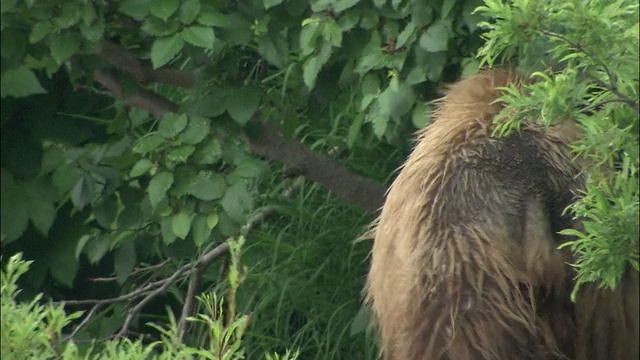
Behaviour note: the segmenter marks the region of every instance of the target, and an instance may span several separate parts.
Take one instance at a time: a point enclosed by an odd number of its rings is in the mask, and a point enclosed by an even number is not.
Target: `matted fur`
[[[520,132],[501,138],[492,138],[493,119],[503,106],[493,103],[501,94],[497,88],[517,81],[508,69],[486,71],[452,85],[440,102],[432,124],[420,132],[417,145],[391,187],[376,228],[367,293],[380,334],[383,357],[388,360],[565,359],[638,359],[638,272],[632,272],[617,292],[597,290],[595,286],[585,286],[575,305],[569,299],[573,276],[570,251],[556,248],[563,240],[556,232],[573,225],[571,218],[561,213],[574,198],[572,193],[582,185],[579,168],[572,160],[567,144],[580,136],[577,128],[571,121],[547,128],[536,122],[523,121]]]

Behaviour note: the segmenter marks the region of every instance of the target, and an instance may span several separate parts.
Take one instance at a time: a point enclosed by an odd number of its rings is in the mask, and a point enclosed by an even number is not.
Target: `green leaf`
[[[328,44],[324,44],[321,50],[318,54],[307,59],[303,65],[303,79],[305,84],[310,90],[314,88],[317,77],[320,71],[323,66],[328,60],[332,52],[332,47]]]
[[[190,116],[187,127],[179,136],[179,140],[183,143],[193,145],[199,144],[201,142],[209,135],[210,129],[210,121],[204,117],[194,116]]]
[[[440,16],[442,18],[449,18],[449,14],[453,7],[454,7],[456,0],[444,0],[443,3]]]
[[[273,34],[271,33],[257,39],[259,47],[258,50],[259,54],[266,60],[279,68],[284,68],[288,62],[289,52],[288,42],[284,36],[279,33]]]
[[[177,163],[182,163],[186,162],[188,158],[195,150],[195,146],[191,145],[184,145],[182,146],[174,147],[168,151],[166,155],[166,159],[170,162]]]
[[[99,203],[95,205],[93,209],[96,220],[100,226],[101,226],[105,229],[111,229],[113,224],[117,218],[118,212],[118,203],[117,198],[113,195],[111,195],[102,199]]]
[[[198,16],[200,12],[201,7],[200,0],[185,0],[180,8],[180,19],[182,23],[186,24],[190,24],[194,22]]]
[[[165,113],[160,121],[158,128],[158,133],[166,138],[171,138],[177,135],[186,128],[188,121],[187,115],[185,114]]]
[[[398,36],[396,43],[396,48],[400,48],[415,41],[416,31],[416,26],[413,22],[408,24],[405,28]]]
[[[278,5],[282,3],[284,1],[282,0],[263,0],[263,4],[265,9],[269,9],[270,8]]]
[[[79,25],[81,33],[85,39],[91,42],[98,42],[103,38],[105,29],[105,25],[103,20],[96,22],[91,25],[86,25],[83,23]]]
[[[449,30],[450,26],[450,22],[445,20],[438,20],[429,27],[422,35],[419,42],[421,47],[425,50],[429,52],[435,52],[446,51],[450,34]]]
[[[386,131],[389,119],[389,114],[381,112],[379,103],[375,102],[372,108],[366,116],[366,120],[371,123],[375,134],[380,140],[383,137]]]
[[[172,216],[168,216],[163,218],[162,218],[160,222],[161,228],[161,232],[164,244],[168,245],[172,244],[175,240],[176,236],[173,231],[173,218]]]
[[[123,284],[131,273],[136,263],[136,250],[134,245],[133,232],[128,232],[124,234],[127,236],[120,241],[120,246],[115,250],[114,259],[114,270],[119,284]]]
[[[167,191],[171,186],[173,182],[173,173],[163,171],[156,174],[151,180],[148,186],[147,192],[148,192],[151,205],[154,207],[165,197]]]
[[[91,191],[89,181],[85,176],[79,178],[70,193],[70,197],[72,202],[77,209],[81,210],[90,202],[91,198]]]
[[[180,0],[154,0],[151,4],[150,9],[150,13],[166,21],[177,11],[180,5]]]
[[[176,34],[181,25],[180,21],[174,20],[164,21],[156,17],[150,16],[144,20],[141,26],[142,30],[148,33],[159,37],[163,36],[167,36]]]
[[[414,96],[410,86],[403,84],[396,90],[391,86],[387,87],[378,98],[378,102],[380,111],[383,114],[391,116],[395,119],[399,119],[399,117],[405,114],[410,110],[414,103]]]
[[[76,53],[79,49],[82,42],[79,33],[62,33],[51,37],[50,39],[49,46],[51,50],[51,54],[53,58],[58,64],[62,64],[66,60]]]
[[[195,46],[209,49],[213,47],[213,44],[215,40],[214,30],[210,27],[194,25],[186,28],[181,32],[182,39],[187,42]]]
[[[197,215],[193,221],[191,228],[192,228],[192,233],[194,242],[196,246],[201,247],[207,244],[211,234],[213,227],[209,227],[207,223],[208,216],[201,215]]]
[[[41,85],[32,70],[22,67],[10,70],[9,70],[2,74],[0,81],[0,96],[3,98],[9,96],[18,98],[21,97],[26,97],[31,95],[47,93],[47,92]]]
[[[174,215],[172,219],[172,230],[175,235],[181,239],[185,239],[189,233],[191,228],[192,216],[186,213],[181,212],[181,213]]]
[[[199,23],[206,26],[221,27],[228,27],[232,24],[227,16],[217,11],[215,7],[207,2],[201,5],[201,11],[199,17],[195,20]]]
[[[330,44],[335,47],[340,47],[342,40],[342,33],[339,25],[331,18],[328,20],[323,22],[322,31],[323,39]]]
[[[138,161],[132,168],[129,174],[130,177],[137,177],[146,173],[152,168],[156,165],[148,159],[143,158]]]
[[[176,197],[181,197],[188,194],[192,187],[197,174],[196,170],[186,167],[177,167],[174,171],[174,182],[169,192],[170,195]]]
[[[221,175],[208,173],[208,172],[201,171],[195,178],[191,189],[189,193],[198,199],[208,201],[218,199],[225,193],[226,188],[226,184],[224,179]]]
[[[137,140],[131,150],[135,153],[144,154],[154,150],[164,143],[165,139],[162,135],[156,132],[148,134],[141,138]]]
[[[20,183],[15,181],[12,174],[4,169],[0,169],[0,205],[3,211],[0,211],[0,230],[2,234],[2,240],[3,244],[11,242],[19,238],[27,228],[29,216],[27,203],[23,188]]]
[[[211,229],[215,228],[219,221],[219,217],[217,213],[207,214],[206,223],[208,228]]]
[[[29,42],[32,44],[36,43],[44,39],[47,35],[51,33],[52,29],[52,24],[48,21],[41,21],[36,23],[33,27],[31,32],[29,36]]]
[[[54,189],[50,182],[44,178],[37,178],[26,182],[24,187],[27,203],[29,218],[36,229],[46,237],[55,219],[57,212],[54,200]]]
[[[245,216],[253,206],[253,198],[242,181],[238,181],[229,187],[220,201],[221,206],[230,217],[237,222],[241,222],[245,221]]]
[[[182,38],[179,34],[174,34],[170,36],[156,39],[152,45],[150,55],[154,70],[166,64],[176,56],[182,49],[184,45],[184,42]]]
[[[260,93],[259,89],[255,87],[247,86],[231,92],[225,99],[225,105],[230,116],[240,125],[245,125],[251,118],[257,109],[260,99]]]
[[[193,160],[196,164],[205,165],[213,164],[220,160],[222,155],[222,147],[218,139],[212,138],[205,142],[203,146],[199,147],[199,148],[193,156]]]
[[[359,113],[355,118],[353,122],[350,126],[348,131],[347,140],[347,145],[349,149],[352,149],[354,144],[357,139],[364,121],[364,113]]]
[[[233,173],[241,177],[246,178],[256,178],[260,176],[268,171],[268,167],[266,163],[257,159],[251,157],[247,157],[237,164],[237,167]]]
[[[111,242],[109,236],[105,234],[101,234],[101,235],[91,238],[84,247],[84,252],[87,256],[90,263],[94,265],[98,263],[103,257],[111,247]]]
[[[360,2],[360,0],[335,0],[333,4],[333,11],[336,13],[340,13],[354,6]]]
[[[426,74],[422,66],[416,66],[410,71],[405,80],[406,84],[411,85],[413,85],[421,83],[425,81],[426,81]]]
[[[123,0],[120,4],[118,11],[126,15],[130,16],[139,21],[147,17],[150,9],[150,3],[156,0]]]
[[[424,102],[420,101],[416,103],[416,104],[413,110],[412,117],[412,122],[414,126],[418,129],[424,128],[429,124],[430,120],[430,107]]]

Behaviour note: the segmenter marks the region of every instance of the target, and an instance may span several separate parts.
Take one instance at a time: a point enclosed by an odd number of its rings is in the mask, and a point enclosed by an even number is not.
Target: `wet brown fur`
[[[576,225],[562,210],[574,199],[574,191],[582,185],[580,171],[566,146],[580,135],[578,128],[570,121],[546,129],[537,122],[523,121],[520,132],[501,138],[492,137],[493,119],[503,106],[492,102],[502,94],[495,88],[518,81],[508,69],[486,71],[452,85],[440,102],[432,124],[420,133],[417,145],[391,187],[376,228],[367,293],[379,330],[384,360],[565,359],[638,359],[638,275],[631,270],[616,291],[601,290],[591,285],[584,286],[575,304],[569,299],[574,273],[567,263],[573,260],[569,250],[558,250],[557,246],[564,240],[557,231]]]

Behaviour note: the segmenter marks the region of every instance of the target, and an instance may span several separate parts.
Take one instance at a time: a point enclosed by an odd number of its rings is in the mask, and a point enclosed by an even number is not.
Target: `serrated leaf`
[[[18,98],[38,94],[48,93],[41,85],[32,70],[20,66],[20,68],[9,70],[2,74],[0,81],[0,96],[4,98],[5,97],[10,96]]]
[[[416,66],[410,71],[405,80],[406,84],[411,85],[413,85],[421,83],[425,81],[426,81],[426,74],[422,66]]]
[[[179,136],[180,141],[186,144],[194,145],[198,144],[204,140],[209,134],[210,130],[210,121],[205,118],[197,116],[191,116],[188,123],[187,127]]]
[[[271,33],[266,36],[261,37],[257,39],[259,45],[258,50],[259,54],[266,60],[279,68],[284,68],[288,61],[289,51],[288,43],[284,35],[279,33],[273,34]]]
[[[249,210],[253,207],[253,198],[242,181],[238,181],[228,188],[220,202],[221,206],[230,217],[235,220],[241,222],[245,220],[244,217]]]
[[[181,197],[189,193],[193,185],[194,180],[197,174],[193,169],[182,167],[177,167],[174,171],[174,183],[171,188],[169,194],[176,197]]]
[[[209,27],[195,25],[185,28],[181,33],[182,39],[187,42],[195,46],[208,49],[213,47],[215,37],[213,29]]]
[[[166,21],[177,11],[180,5],[180,0],[154,0],[151,4],[150,8],[150,12],[157,17]]]
[[[136,263],[136,251],[133,239],[133,232],[126,232],[126,238],[120,240],[120,246],[115,250],[114,259],[114,271],[116,275],[117,281],[119,284],[123,284],[131,273]]]
[[[244,125],[248,122],[255,112],[257,110],[260,98],[260,93],[258,89],[254,87],[244,87],[231,92],[225,99],[225,105],[230,116],[240,125]]]
[[[103,257],[111,247],[111,241],[107,234],[102,234],[89,240],[83,249],[88,259],[91,264],[97,264]]]
[[[186,213],[180,213],[173,216],[172,221],[172,230],[175,235],[181,239],[185,239],[189,233],[191,228],[192,216]]]
[[[381,112],[379,104],[377,102],[373,104],[372,109],[368,112],[366,116],[366,120],[372,124],[373,130],[375,135],[380,139],[382,138],[386,131],[389,119],[389,114]]]
[[[225,15],[217,11],[217,9],[211,4],[206,3],[202,4],[200,14],[196,20],[199,23],[206,26],[223,27],[227,27],[231,25],[229,18]]]
[[[420,129],[425,127],[429,124],[430,120],[430,110],[428,106],[425,102],[419,101],[415,106],[413,110],[412,117],[412,122],[417,129]]]
[[[81,210],[90,202],[91,192],[88,181],[86,177],[81,177],[76,183],[70,193],[70,197],[72,202],[77,209]]]
[[[329,19],[323,22],[322,31],[323,39],[330,44],[335,47],[340,47],[342,40],[342,33],[339,25],[331,17]]]
[[[81,39],[78,33],[62,33],[51,37],[49,42],[49,46],[51,50],[51,54],[53,58],[58,64],[62,64],[66,60],[76,53],[80,49]]]
[[[278,5],[282,3],[284,1],[282,0],[263,0],[263,4],[265,9],[269,9],[270,8]]]
[[[449,16],[449,14],[455,4],[456,0],[444,0],[443,3],[441,12],[440,17],[443,18],[448,18]]]
[[[307,59],[303,65],[303,79],[305,84],[310,90],[314,88],[317,77],[324,64],[326,63],[331,55],[332,51],[330,44],[324,44],[320,52],[316,56],[312,56],[308,59]]]
[[[201,7],[200,0],[185,0],[180,7],[180,19],[182,23],[186,24],[190,24],[195,21],[198,16],[200,12]]]
[[[157,38],[152,45],[150,55],[154,70],[166,64],[174,58],[182,49],[184,45],[184,42],[180,34],[175,34],[161,38]]]
[[[135,153],[144,154],[154,150],[164,143],[165,140],[163,136],[158,133],[150,133],[139,139],[136,142],[132,148],[132,151]]]
[[[179,134],[187,126],[188,120],[187,115],[185,114],[165,113],[159,123],[158,128],[158,133],[166,138],[171,138]]]
[[[172,226],[173,218],[172,216],[168,216],[166,217],[165,217],[160,220],[161,232],[164,244],[168,245],[172,244],[175,240],[176,236],[173,231]]]
[[[360,2],[360,0],[336,0],[333,5],[333,10],[335,13],[339,13],[350,8],[354,6]]]
[[[258,177],[267,172],[268,168],[267,164],[257,159],[251,157],[247,157],[237,164],[235,171],[233,173],[241,177],[246,178],[254,178]]]
[[[116,197],[112,195],[104,198],[93,209],[96,220],[100,226],[106,229],[111,229],[111,228],[117,217],[118,213],[118,203]]]
[[[165,196],[167,191],[171,186],[173,182],[173,174],[169,172],[164,172],[164,171],[156,174],[151,180],[148,186],[147,191],[149,195],[149,199],[152,206],[155,207]]]
[[[224,179],[221,175],[204,172],[200,172],[195,178],[191,189],[189,193],[198,199],[208,201],[218,199],[225,193],[226,187],[226,183]]]
[[[186,162],[189,156],[195,151],[195,147],[192,145],[184,145],[182,146],[175,147],[169,150],[166,154],[166,159],[171,162],[176,163],[182,163]]]
[[[172,19],[168,21],[164,21],[154,16],[150,16],[145,19],[140,28],[145,32],[158,37],[167,36],[176,34],[176,33],[181,25],[179,21]]]
[[[411,22],[405,28],[398,36],[396,43],[396,48],[400,48],[404,46],[408,43],[410,39],[414,39],[411,42],[415,41],[416,27],[415,23]]]
[[[0,205],[3,211],[0,211],[0,230],[2,234],[2,240],[3,244],[11,242],[17,239],[23,234],[27,227],[29,218],[27,203],[23,188],[21,184],[15,181],[11,173],[4,169],[1,169],[0,189]],[[11,209],[10,211],[5,209]]]
[[[144,174],[156,165],[148,159],[140,159],[132,168],[129,174],[130,177],[137,177]]]
[[[219,217],[217,213],[213,213],[208,215],[207,214],[206,222],[209,229],[213,229],[217,225],[219,221]]]
[[[53,196],[54,190],[52,184],[41,178],[31,180],[24,184],[24,187],[27,203],[28,212],[31,222],[38,231],[46,237],[55,219],[57,212]]]
[[[213,138],[205,142],[196,152],[193,157],[193,161],[197,164],[204,165],[213,164],[221,159],[222,153],[222,147],[220,143],[217,139]]]
[[[449,33],[449,29],[448,22],[443,20],[439,20],[432,24],[422,35],[420,39],[420,45],[425,51],[432,52],[437,52],[446,51],[448,47]]]
[[[80,259],[79,258],[83,251],[85,246],[92,237],[92,235],[84,234],[86,235],[82,235],[78,241],[77,246],[76,244],[75,255],[76,259]]]
[[[149,12],[151,0],[123,0],[120,4],[118,11],[124,14],[132,17],[137,20],[141,20],[146,17]]]
[[[350,126],[348,131],[347,140],[347,145],[349,149],[353,148],[353,146],[360,133],[362,125],[364,122],[364,113],[359,113],[355,118],[353,122]]]
[[[397,92],[391,85],[380,94],[377,101],[379,105],[380,113],[394,117],[396,119],[405,114],[410,110],[414,102],[414,95],[410,86],[404,84],[398,86]]]
[[[38,42],[45,38],[47,35],[51,33],[52,27],[51,23],[48,21],[41,21],[36,23],[33,27],[31,32],[29,36],[29,43],[33,44]]]
[[[192,226],[192,233],[194,242],[196,246],[200,247],[207,244],[211,234],[212,228],[208,226],[207,221],[207,217],[203,215],[197,215],[193,221]]]

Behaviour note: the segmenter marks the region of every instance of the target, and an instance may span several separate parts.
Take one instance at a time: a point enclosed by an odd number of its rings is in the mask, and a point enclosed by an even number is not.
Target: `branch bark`
[[[342,198],[366,211],[375,212],[382,206],[386,189],[383,185],[354,173],[345,166],[334,160],[313,151],[301,143],[286,139],[278,132],[272,124],[262,121],[263,132],[257,137],[252,137],[245,134],[245,138],[248,142],[252,151],[256,154],[279,162],[302,171],[301,175],[310,180],[318,183]],[[103,71],[95,71],[94,79],[127,105],[138,107],[147,111],[157,117],[161,117],[165,112],[177,112],[179,108],[177,104],[145,88],[140,88],[137,93],[125,98],[120,85],[115,77]]]

